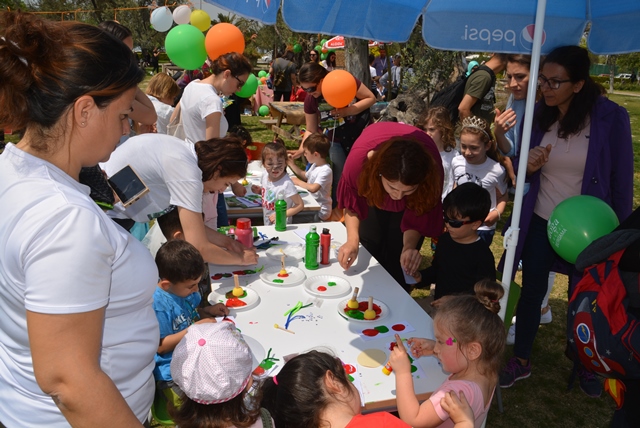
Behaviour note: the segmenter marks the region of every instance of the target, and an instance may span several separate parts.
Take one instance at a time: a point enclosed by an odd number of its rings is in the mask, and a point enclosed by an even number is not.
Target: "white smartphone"
[[[127,165],[108,179],[109,184],[125,207],[127,207],[149,192],[149,189],[142,180],[135,172],[131,166]]]

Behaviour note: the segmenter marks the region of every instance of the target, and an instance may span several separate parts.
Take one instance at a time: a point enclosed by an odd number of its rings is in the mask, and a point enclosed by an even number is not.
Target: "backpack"
[[[437,92],[432,98],[428,107],[443,106],[449,110],[452,123],[454,125],[458,122],[459,116],[458,108],[461,102],[464,97],[466,84],[470,76],[480,70],[488,71],[492,79],[492,87],[495,83],[495,75],[491,69],[484,65],[482,65],[468,76],[465,73],[461,76],[453,83]]]
[[[640,232],[625,230],[621,230],[601,238],[593,243],[585,250],[592,260],[599,258],[600,262],[591,265],[584,270],[584,275],[575,288],[569,301],[568,311],[567,334],[570,348],[588,370],[610,378],[640,378],[640,320],[630,312],[630,296],[638,291],[640,275],[636,272],[621,271],[618,267],[620,259],[630,242],[637,242]],[[595,244],[596,253],[591,248]],[[625,246],[620,248],[621,240]]]

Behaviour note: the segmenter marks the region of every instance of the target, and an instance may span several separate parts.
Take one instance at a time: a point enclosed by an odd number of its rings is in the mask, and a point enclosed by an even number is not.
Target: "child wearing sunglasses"
[[[491,199],[488,191],[474,183],[464,183],[453,189],[445,198],[443,202],[444,221],[447,231],[440,236],[431,266],[424,270],[417,272],[414,278],[418,284],[417,288],[427,288],[432,284],[436,284],[433,306],[438,307],[438,299],[444,296],[454,294],[473,294],[474,284],[483,279],[495,280],[495,262],[493,254],[490,249],[480,238],[478,234],[478,229],[483,223],[491,207]]]

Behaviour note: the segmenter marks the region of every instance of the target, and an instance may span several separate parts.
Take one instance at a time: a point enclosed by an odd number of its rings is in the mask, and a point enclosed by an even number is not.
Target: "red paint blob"
[[[373,337],[379,334],[379,331],[375,329],[366,329],[362,331],[362,334],[366,336]]]
[[[222,274],[216,274],[211,277],[213,280],[217,280],[222,278]]]
[[[397,325],[393,325],[392,328],[395,331],[402,331],[406,329],[405,325],[401,324],[395,324]]]
[[[319,291],[323,292],[327,290],[328,289],[324,286],[320,286],[316,289]]]
[[[368,309],[368,301],[361,301],[360,303],[359,301],[359,306],[358,308],[359,310],[364,312],[365,311]],[[381,313],[381,308],[377,305],[374,302],[373,307],[373,309],[377,316],[378,315]]]
[[[356,371],[355,367],[349,364],[345,364],[344,367],[347,374],[352,374],[356,372]]]
[[[240,270],[236,271],[232,272],[232,273],[240,276],[241,275],[246,275],[246,271],[243,270]]]
[[[277,276],[283,278],[285,278],[289,276],[288,274],[282,274],[278,273]]]
[[[235,297],[231,298],[229,298],[226,303],[226,306],[229,307],[239,307],[246,306],[246,303],[239,299]]]
[[[390,352],[391,351],[397,346],[397,343],[395,342],[391,342],[389,348]]]

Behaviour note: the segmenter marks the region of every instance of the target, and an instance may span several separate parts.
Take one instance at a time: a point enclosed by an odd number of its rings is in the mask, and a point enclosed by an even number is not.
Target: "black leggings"
[[[400,227],[401,222],[404,212],[391,212],[379,209],[375,207],[369,207],[367,219],[361,220],[359,230],[360,242],[385,269],[407,292],[411,291],[412,286],[405,282],[403,271],[400,262],[400,258],[403,247],[403,234]],[[420,249],[425,238],[421,237],[416,248]]]

